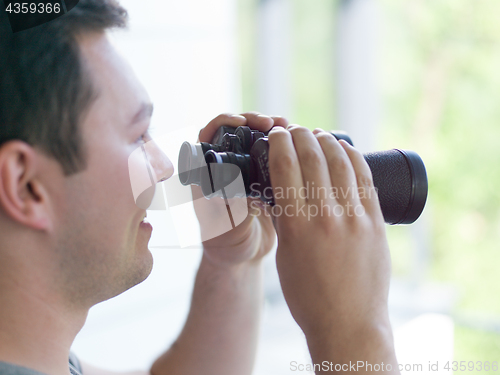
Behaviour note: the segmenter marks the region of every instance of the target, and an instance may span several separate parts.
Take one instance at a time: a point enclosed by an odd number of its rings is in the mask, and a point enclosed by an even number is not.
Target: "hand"
[[[275,217],[278,238],[277,265],[283,291],[292,314],[308,338],[326,336],[324,341],[336,336],[345,339],[366,330],[388,324],[387,301],[390,276],[390,259],[383,218],[369,168],[361,153],[344,141],[338,142],[331,134],[318,129],[313,133],[303,127],[291,126],[286,129],[274,128],[269,135],[270,157],[270,175],[276,203],[273,213],[283,213]],[[276,194],[280,189],[285,194]]]
[[[275,242],[276,235],[274,227],[269,215],[265,215],[255,211],[266,208],[256,208],[255,204],[251,205],[251,201],[257,198],[236,198],[230,199],[232,211],[239,206],[248,209],[249,214],[243,222],[233,229],[217,237],[203,242],[205,256],[214,263],[224,265],[234,265],[253,260],[259,260],[270,251]],[[252,129],[267,132],[274,126],[285,127],[289,124],[286,119],[279,117],[269,117],[253,112],[240,115],[232,115],[224,114],[217,117],[201,130],[199,136],[199,142],[210,142],[218,128],[222,126],[247,126]],[[227,218],[228,214],[225,202],[221,198],[204,199],[200,186],[192,186],[192,190],[196,214],[201,225],[202,237],[204,233],[212,231],[221,222],[218,218]]]

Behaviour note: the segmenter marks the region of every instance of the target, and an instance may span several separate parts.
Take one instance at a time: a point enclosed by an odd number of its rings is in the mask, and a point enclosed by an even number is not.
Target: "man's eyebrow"
[[[140,109],[133,118],[131,124],[132,125],[142,122],[142,121],[151,117],[153,113],[154,107],[152,103],[143,103]]]

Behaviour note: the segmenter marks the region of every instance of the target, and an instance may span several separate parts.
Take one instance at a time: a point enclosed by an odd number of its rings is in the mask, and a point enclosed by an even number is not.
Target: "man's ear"
[[[52,231],[53,227],[53,219],[51,212],[50,202],[48,193],[40,178],[42,171],[41,167],[43,163],[41,161],[39,152],[25,142],[14,140],[6,143],[0,147],[0,207],[4,212],[7,217],[20,224],[37,230],[46,231]]]

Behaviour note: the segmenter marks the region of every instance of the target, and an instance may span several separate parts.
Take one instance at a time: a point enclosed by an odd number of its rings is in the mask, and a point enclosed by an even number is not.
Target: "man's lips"
[[[142,221],[140,223],[140,227],[143,228],[152,230],[152,226],[148,220],[147,219],[147,214],[145,214]]]

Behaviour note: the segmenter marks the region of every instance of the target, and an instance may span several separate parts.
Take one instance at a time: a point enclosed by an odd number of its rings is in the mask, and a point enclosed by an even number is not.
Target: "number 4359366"
[[[37,13],[41,14],[44,13],[48,14],[53,13],[61,13],[61,5],[58,3],[53,4],[51,3],[32,3],[11,3],[6,7],[6,12],[18,14]]]
[[[498,372],[498,362],[480,361],[454,361],[452,362],[447,362],[443,369],[448,371],[461,372],[473,372],[471,371],[477,372],[481,371],[490,372],[488,371],[494,372]]]

